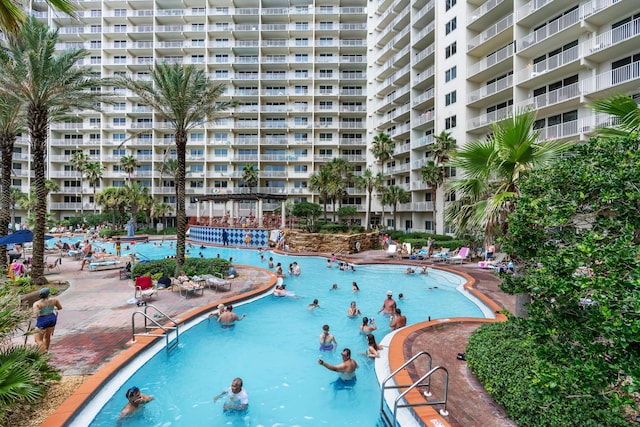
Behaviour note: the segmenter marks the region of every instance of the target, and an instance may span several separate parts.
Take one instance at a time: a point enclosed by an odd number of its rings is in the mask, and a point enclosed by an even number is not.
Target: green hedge
[[[226,275],[231,264],[226,258],[215,258],[211,259],[203,258],[186,258],[183,269],[188,276],[208,274],[219,274]],[[137,263],[132,270],[132,277],[136,277],[149,275],[153,277],[164,274],[171,277],[175,275],[176,263],[176,259],[163,259],[147,262]]]
[[[541,359],[537,354],[538,347],[531,337],[527,336],[519,326],[517,318],[510,321],[483,325],[474,332],[469,340],[465,355],[469,367],[495,401],[504,406],[508,416],[520,427],[543,426],[620,427],[629,425],[620,414],[614,412],[610,409],[606,399],[598,391],[582,388],[563,374],[568,369],[575,368],[556,365],[554,361]],[[549,379],[545,384],[541,380],[541,373]]]

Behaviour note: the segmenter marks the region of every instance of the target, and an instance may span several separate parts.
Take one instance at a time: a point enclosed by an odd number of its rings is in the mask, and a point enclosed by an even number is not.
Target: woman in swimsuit
[[[33,314],[36,318],[36,326],[34,336],[36,343],[42,352],[46,353],[50,345],[50,339],[53,334],[57,320],[57,316],[55,310],[60,310],[63,308],[57,298],[49,298],[50,292],[49,288],[44,288],[40,290],[40,299],[33,304]]]
[[[383,347],[377,343],[373,334],[367,334],[366,338],[367,340],[368,347],[366,355],[369,357],[374,358],[378,358],[380,357],[379,353],[380,352],[378,351],[383,349]]]
[[[371,332],[372,331],[377,329],[377,327],[373,318],[370,319],[366,317],[363,317],[362,322],[362,323],[359,327],[359,328],[363,334],[367,334]]]
[[[320,351],[330,351],[334,350],[337,346],[337,342],[334,337],[329,331],[329,325],[324,324],[323,327],[323,333],[319,336],[320,346]]]

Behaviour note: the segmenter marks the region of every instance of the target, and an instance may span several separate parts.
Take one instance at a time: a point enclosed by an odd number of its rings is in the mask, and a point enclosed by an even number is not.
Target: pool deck
[[[141,345],[132,345],[132,313],[141,309],[126,302],[135,295],[132,280],[120,280],[119,270],[80,271],[80,262],[64,257],[60,273],[47,275],[50,282],[61,280],[70,282],[70,287],[59,297],[64,309],[60,313],[50,349],[53,364],[59,368],[63,375],[91,375],[78,391],[41,425],[46,427],[63,426],[73,411],[81,405],[97,384],[117,370],[120,365],[140,350]],[[472,319],[459,319],[445,325],[435,322],[412,325],[409,318],[410,325],[394,338],[390,360],[392,366],[403,358],[425,349],[432,355],[434,364],[446,367],[449,373],[449,388],[447,409],[450,415],[443,418],[452,427],[499,427],[516,426],[504,414],[503,409],[494,403],[467,367],[465,362],[456,359],[457,352],[463,352],[469,336],[482,323]],[[240,274],[229,291],[204,290],[204,294],[185,298],[169,290],[160,290],[150,303],[169,316],[180,320],[205,313],[220,303],[227,303],[238,298],[249,297],[269,290],[276,280],[269,270],[237,266]],[[514,297],[502,293],[498,288],[499,280],[489,271],[477,268],[475,262],[461,265],[443,267],[468,275],[477,291],[494,301],[496,307],[514,312]],[[342,259],[355,263],[400,263],[380,250],[353,254]],[[418,364],[406,373],[416,379],[426,371],[424,366]],[[137,340],[139,344],[152,343],[152,338],[142,337]],[[417,262],[403,260],[403,265]]]

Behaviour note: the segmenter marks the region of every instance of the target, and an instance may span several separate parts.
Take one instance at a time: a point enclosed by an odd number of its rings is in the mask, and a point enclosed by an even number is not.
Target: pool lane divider
[[[121,368],[129,363],[159,339],[164,339],[164,335],[159,336],[138,336],[135,342],[131,341],[127,343],[129,347],[121,352],[96,372],[87,378],[73,394],[63,402],[61,406],[41,424],[41,427],[59,427],[68,425],[85,405],[95,396],[102,386],[114,376]],[[235,304],[267,293],[276,285],[276,276],[270,271],[259,267],[236,265],[241,274],[244,269],[254,269],[267,271],[270,277],[269,281],[264,285],[250,291],[214,302],[191,310],[182,315],[176,316],[179,324],[183,324],[205,314],[216,310],[219,304]],[[151,333],[158,334],[163,334],[163,329],[156,329]],[[167,327],[171,322],[166,322]]]

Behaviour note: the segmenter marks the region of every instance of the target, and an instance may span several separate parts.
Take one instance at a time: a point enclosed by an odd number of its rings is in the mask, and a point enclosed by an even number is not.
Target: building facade
[[[459,145],[486,136],[491,123],[523,109],[536,109],[541,139],[588,140],[597,126],[611,123],[609,118],[595,115],[588,106],[593,100],[621,92],[636,95],[640,86],[640,3],[636,0],[485,0],[339,0],[323,2],[273,0],[165,1],[133,0],[126,3],[107,0],[79,2],[79,21],[48,10],[45,2],[34,2],[34,15],[60,32],[60,48],[83,47],[91,52],[83,63],[103,78],[123,74],[149,80],[149,67],[158,62],[193,64],[204,68],[212,79],[228,86],[224,99],[237,101],[236,108],[190,132],[187,150],[187,213],[191,216],[222,216],[225,205],[199,205],[198,195],[243,191],[242,170],[245,165],[255,165],[260,172],[259,192],[288,194],[290,201],[322,202],[309,188],[309,178],[323,165],[337,157],[350,161],[357,176],[367,168],[383,172],[387,185],[398,185],[410,193],[411,202],[397,206],[396,221],[374,196],[371,221],[404,230],[450,232],[443,219],[444,207],[456,196],[439,187],[436,193],[422,180],[420,168],[431,159],[428,148],[438,133],[448,131]],[[94,210],[93,189],[68,162],[75,151],[82,151],[104,166],[104,177],[97,190],[124,185],[129,178],[149,188],[157,201],[175,204],[173,180],[159,172],[159,165],[175,156],[172,131],[131,93],[118,87],[108,89],[121,100],[100,113],[82,110],[73,122],[52,124],[47,172],[61,188],[50,195],[50,211],[59,219]],[[19,139],[14,156],[14,186],[28,193],[31,179],[29,148],[26,139]],[[370,151],[372,139],[381,132],[389,134],[395,143],[393,157],[380,166]],[[355,206],[364,222],[368,193],[351,185],[341,206]],[[124,155],[133,155],[140,165],[130,178],[119,163]],[[279,208],[280,203],[264,203],[264,211]],[[456,171],[447,168],[447,179],[455,179]],[[239,215],[248,214],[250,206],[240,206]]]

